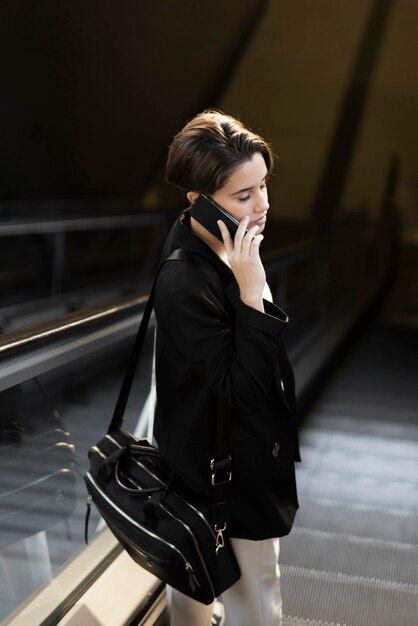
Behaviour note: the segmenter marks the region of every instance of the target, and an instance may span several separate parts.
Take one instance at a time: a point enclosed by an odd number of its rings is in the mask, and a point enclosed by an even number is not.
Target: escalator
[[[163,15],[155,2],[111,8],[108,2],[99,17],[89,2],[67,7],[48,2],[42,14],[30,7],[18,12],[12,3],[2,24],[9,57],[17,60],[2,76],[11,115],[5,117],[4,164],[1,177],[0,232],[2,269],[0,273],[0,441],[1,462],[22,454],[25,435],[31,446],[59,409],[58,429],[75,452],[69,516],[48,507],[45,528],[35,533],[37,515],[20,515],[12,521],[0,518],[0,623],[5,626],[166,626],[164,587],[129,561],[95,512],[90,523],[90,546],[84,547],[85,488],[82,480],[88,446],[101,436],[111,413],[168,220],[184,200],[161,185],[167,138],[199,109],[219,103],[235,68],[241,63],[257,24],[269,3],[262,0],[247,0],[228,12],[219,0],[207,6],[190,4],[184,14],[168,4]],[[416,561],[418,555],[416,478],[418,443],[417,399],[413,379],[418,348],[415,332],[376,318],[355,342],[353,333],[387,285],[393,265],[397,232],[394,199],[398,167],[393,161],[377,216],[370,220],[363,204],[344,213],[344,189],[390,2],[375,2],[357,58],[325,164],[311,217],[304,222],[272,215],[262,252],[274,298],[288,313],[291,321],[285,340],[296,375],[298,402],[307,411],[301,429],[303,463],[297,468],[301,507],[292,534],[281,542],[285,626],[416,626],[418,612]],[[148,394],[152,339],[150,335],[143,371],[139,372],[127,418],[127,427],[143,435],[145,422],[139,418]],[[42,467],[48,468],[50,453],[43,447],[16,476],[11,465],[2,468],[2,484],[25,484]],[[282,94],[270,105],[275,127],[282,103]],[[298,184],[309,186],[309,179],[298,165]],[[147,85],[153,85],[152,97],[143,97]],[[17,150],[21,128],[29,129]],[[57,489],[58,504],[67,498]],[[320,398],[315,395],[325,380]]]
[[[418,393],[416,382],[418,367],[418,330],[388,324],[377,317],[366,329],[335,368],[305,419],[301,433],[302,463],[298,470],[300,508],[291,534],[281,542],[281,555],[285,624],[311,625],[342,624],[361,626],[414,626],[418,624],[418,575],[416,565],[418,553]]]
[[[105,622],[92,622],[85,611],[91,595],[92,615],[97,597],[115,598],[112,607],[120,624],[150,624],[163,615],[164,603],[163,589],[155,579],[138,568],[120,549],[95,512],[90,523],[91,545],[84,549],[85,488],[81,476],[86,468],[88,446],[102,435],[111,414],[132,340],[145,299],[135,294],[93,309],[89,308],[21,330],[4,334],[0,339],[0,385],[8,394],[17,389],[24,393],[25,411],[17,400],[15,406],[15,422],[19,427],[19,416],[30,416],[29,423],[24,424],[29,433],[47,423],[54,408],[58,407],[63,427],[76,451],[74,470],[77,477],[71,497],[76,501],[68,519],[55,519],[55,510],[50,511],[50,520],[43,531],[22,535],[22,540],[0,550],[0,591],[3,623],[15,626],[33,626],[30,616],[35,612],[42,626],[80,624],[81,614],[83,626]],[[298,400],[306,402],[318,385],[317,380],[385,287],[389,257],[382,263],[382,251],[387,249],[386,224],[373,226],[356,218],[351,229],[346,222],[336,224],[328,236],[299,242],[285,249],[266,251],[265,265],[270,285],[277,301],[289,312],[293,330],[285,339],[296,374]],[[150,332],[146,357],[141,364],[127,418],[127,428],[143,436],[146,421],[138,419],[146,399],[151,370],[152,336]],[[283,582],[285,590],[287,578],[304,567],[295,565],[291,545],[287,551],[283,543]],[[309,464],[313,455],[307,442],[307,460],[300,469],[301,497],[302,502],[312,473]],[[22,487],[39,464],[39,456],[34,455],[34,470],[21,475]],[[37,518],[21,515],[13,530]],[[118,594],[123,594],[123,615],[117,600]],[[351,252],[354,245],[358,251],[354,262]],[[7,471],[3,468],[4,483],[8,485]],[[6,515],[6,527],[3,520],[3,537],[8,532]],[[36,380],[41,383],[41,389],[36,389]],[[292,615],[299,617],[290,604]],[[19,451],[18,437],[14,448]],[[45,450],[45,465],[49,454]]]

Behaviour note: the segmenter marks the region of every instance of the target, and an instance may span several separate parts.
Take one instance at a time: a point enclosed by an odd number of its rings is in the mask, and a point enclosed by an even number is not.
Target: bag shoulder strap
[[[167,261],[176,260],[181,258],[182,251],[178,249],[168,256],[159,266],[157,270],[143,314],[141,321],[129,359],[117,400],[111,421],[108,428],[108,433],[119,429],[122,425],[127,403],[131,390],[137,366],[143,347],[149,322],[153,307],[155,289],[158,276],[160,271]]]
[[[230,437],[231,419],[230,410],[225,403],[220,400],[216,420],[215,443],[214,456],[211,461],[212,505],[212,522],[217,533],[217,543],[219,550],[223,545],[223,537],[222,533],[225,529],[228,517],[230,490],[232,475],[230,449]],[[137,366],[141,353],[154,303],[154,296],[157,279],[162,268],[166,262],[184,259],[187,254],[181,249],[177,249],[168,256],[158,267],[143,314],[128,363],[111,421],[108,428],[108,433],[119,429],[122,425],[126,407],[132,386]],[[195,261],[198,265],[200,260],[196,257]]]

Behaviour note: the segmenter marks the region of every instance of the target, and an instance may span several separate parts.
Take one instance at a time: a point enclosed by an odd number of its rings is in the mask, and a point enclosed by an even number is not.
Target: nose
[[[260,213],[269,211],[269,205],[267,193],[265,191],[263,194],[261,191],[256,201],[255,208],[255,212],[260,212]]]

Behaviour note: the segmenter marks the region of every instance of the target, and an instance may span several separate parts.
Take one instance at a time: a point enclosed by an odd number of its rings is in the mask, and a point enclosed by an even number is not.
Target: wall
[[[319,0],[277,1],[272,0],[237,70],[224,93],[219,106],[240,118],[270,139],[278,156],[277,176],[270,184],[272,210],[283,216],[303,219],[308,215],[345,95],[353,63],[373,2],[361,0]],[[391,8],[377,59],[363,118],[355,145],[341,204],[346,209],[367,205],[374,215],[378,210],[389,159],[394,152],[402,159],[402,175],[398,199],[409,221],[416,215],[418,125],[417,121],[418,87],[416,80],[415,26],[418,20],[418,4],[410,0],[397,0]]]

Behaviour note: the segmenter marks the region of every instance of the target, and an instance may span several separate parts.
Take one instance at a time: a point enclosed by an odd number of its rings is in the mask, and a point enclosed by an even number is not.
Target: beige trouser
[[[279,539],[270,539],[258,541],[239,539],[230,539],[241,570],[241,578],[231,587],[223,593],[221,599],[225,609],[226,626],[281,626],[282,607],[280,585],[280,572],[278,563],[279,551]],[[196,601],[173,589],[169,588],[167,593],[170,616],[170,626],[210,626],[213,609],[213,605],[207,606]]]

